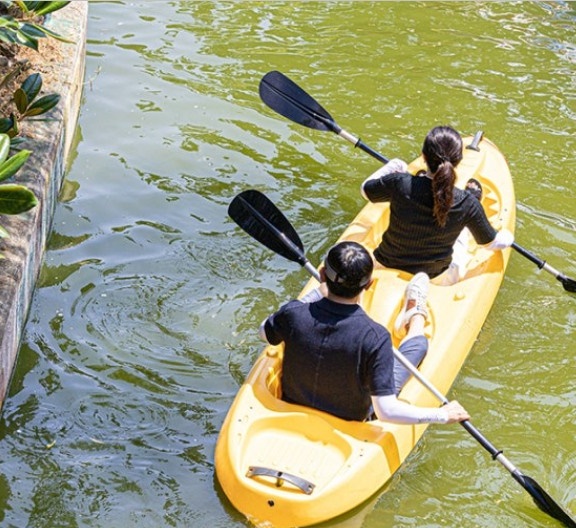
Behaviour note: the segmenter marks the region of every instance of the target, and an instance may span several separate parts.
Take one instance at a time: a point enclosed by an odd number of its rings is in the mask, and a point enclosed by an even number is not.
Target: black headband
[[[325,273],[327,277],[331,282],[341,284],[352,286],[356,286],[362,288],[366,286],[370,281],[371,277],[370,275],[365,277],[358,283],[350,284],[350,280],[345,276],[340,275],[332,268],[327,259],[325,259],[324,264],[325,269]]]

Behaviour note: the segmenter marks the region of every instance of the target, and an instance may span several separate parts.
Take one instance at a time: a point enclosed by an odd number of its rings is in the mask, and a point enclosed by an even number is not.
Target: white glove
[[[496,235],[494,239],[487,247],[487,249],[492,250],[500,250],[505,249],[511,246],[514,241],[514,236],[509,230],[505,229],[501,229]]]
[[[361,193],[364,198],[368,199],[364,191],[364,186],[367,182],[371,180],[380,178],[380,177],[399,172],[404,173],[408,172],[408,164],[399,158],[392,159],[386,164],[381,167],[372,174],[362,183],[361,188]]]
[[[399,172],[404,173],[408,172],[408,166],[406,162],[397,158],[395,158],[390,160],[387,164],[380,168],[377,172],[381,171],[380,176],[386,175]]]

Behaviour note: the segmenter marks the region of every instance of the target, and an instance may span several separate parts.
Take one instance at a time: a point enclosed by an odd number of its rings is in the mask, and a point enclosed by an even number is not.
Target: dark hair
[[[371,255],[368,252],[361,244],[350,241],[345,241],[337,244],[330,249],[324,263],[326,277],[326,281],[329,291],[335,295],[346,298],[352,298],[359,294],[370,282],[374,265]]]
[[[430,172],[433,176],[432,181],[432,186],[434,201],[434,208],[433,213],[437,224],[441,227],[446,226],[447,216],[453,201],[453,192],[456,179],[455,169],[462,159],[462,140],[457,131],[448,126],[439,126],[434,128],[427,134],[423,146],[422,151]]]

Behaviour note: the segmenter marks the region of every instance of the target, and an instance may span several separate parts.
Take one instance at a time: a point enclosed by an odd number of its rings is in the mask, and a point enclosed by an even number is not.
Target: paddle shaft
[[[350,142],[354,144],[355,147],[359,148],[384,164],[388,163],[388,159],[361,141],[361,139],[356,137],[353,135],[342,129],[341,128],[339,133],[338,131],[337,134]]]
[[[389,162],[389,159],[384,156],[367,145],[359,138],[340,127],[336,122],[308,109],[308,112],[316,119],[323,123],[336,134],[353,144],[355,148],[359,148],[381,162],[385,164]]]
[[[498,461],[512,476],[530,495],[538,508],[549,515],[559,520],[568,528],[576,528],[576,523],[534,479],[525,475],[511,462],[504,456],[502,450],[497,449],[468,419],[459,423],[492,457],[492,459]],[[436,397],[441,402],[445,405],[450,401],[428,380],[423,376],[417,368],[398,351],[393,347],[395,358],[400,361],[404,367],[408,369],[416,379]]]
[[[527,250],[520,246],[516,243],[513,243],[512,246],[515,250],[523,256],[537,265],[541,269],[548,267],[550,269],[546,270],[553,273],[557,270],[553,270],[550,266],[547,266],[546,262],[542,260]]]
[[[285,99],[289,99],[296,106],[316,120],[324,124],[325,126],[336,134],[354,145],[354,147],[359,148],[384,164],[388,163],[389,159],[384,156],[367,145],[358,137],[350,133],[341,127],[332,119],[316,112],[309,107],[299,103],[297,99],[290,97],[285,94],[281,94]]]
[[[568,277],[550,265],[544,260],[541,259],[515,242],[514,242],[511,247],[520,254],[538,266],[539,269],[542,269],[549,273],[559,280],[563,285],[565,290],[572,292],[576,292],[576,281]]]
[[[470,421],[466,420],[459,423],[490,453],[494,460],[498,460],[507,470],[514,474],[518,472],[517,468],[509,461],[504,456],[501,450],[497,449],[489,440],[485,438],[475,426]],[[415,366],[400,353],[394,355],[414,376],[417,380],[431,392],[438,400],[444,404],[450,403],[449,401],[430,381],[425,378]]]

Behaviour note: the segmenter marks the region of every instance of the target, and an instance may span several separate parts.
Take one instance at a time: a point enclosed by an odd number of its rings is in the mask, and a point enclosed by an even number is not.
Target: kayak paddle
[[[298,263],[306,269],[315,279],[320,280],[319,272],[306,258],[301,240],[293,226],[273,202],[262,193],[256,190],[247,190],[237,195],[229,205],[228,214],[244,231],[268,248],[291,261]],[[467,420],[460,423],[480,444],[487,451],[510,472],[513,477],[530,495],[538,508],[552,517],[560,521],[569,528],[576,528],[576,523],[552,498],[535,480],[521,472],[504,456],[502,451],[493,446],[473,425]],[[423,376],[418,369],[397,350],[393,348],[394,355],[411,373],[426,388],[443,404],[449,403],[447,398]]]
[[[259,93],[263,102],[280,114],[297,123],[313,129],[334,132],[383,163],[387,163],[389,160],[363,143],[361,140],[340,127],[322,106],[295,83],[283,74],[277,71],[271,71],[260,80]]]
[[[299,124],[319,130],[334,132],[384,164],[389,160],[365,144],[360,140],[337,125],[332,117],[317,101],[290,79],[278,71],[271,71],[261,79],[259,87],[259,94],[264,103],[279,114]],[[562,284],[565,290],[569,292],[576,292],[576,281],[561,273],[516,243],[511,246],[520,254],[557,278]]]
[[[548,264],[546,261],[539,258],[529,251],[520,246],[515,242],[511,245],[516,251],[529,260],[537,265],[539,269],[543,269],[554,276],[557,280],[561,282],[565,290],[572,293],[576,293],[576,280],[570,278],[560,272]]]

